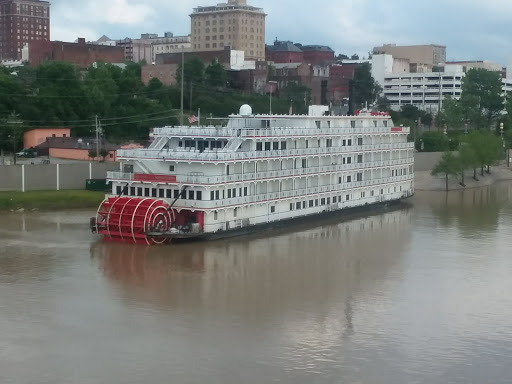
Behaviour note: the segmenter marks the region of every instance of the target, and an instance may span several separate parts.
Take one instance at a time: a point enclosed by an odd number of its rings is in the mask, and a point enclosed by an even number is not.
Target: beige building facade
[[[446,46],[432,44],[428,45],[397,46],[396,44],[385,44],[382,46],[373,48],[373,54],[384,54],[391,55],[395,58],[408,59],[413,67],[410,71],[419,72],[425,72],[432,70],[433,66],[442,64],[446,62]]]
[[[265,60],[265,21],[266,15],[263,9],[247,5],[247,0],[228,0],[228,3],[221,3],[214,6],[202,6],[195,8],[191,16],[191,45],[193,51],[216,51],[225,47],[229,46],[234,50],[245,51],[245,60]]]

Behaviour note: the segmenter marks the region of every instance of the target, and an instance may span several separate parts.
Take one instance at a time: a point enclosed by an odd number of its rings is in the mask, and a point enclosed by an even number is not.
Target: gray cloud
[[[448,59],[467,60],[471,59],[492,60],[506,65],[507,58],[512,55],[512,41],[508,38],[512,23],[509,16],[512,11],[512,2],[508,0],[432,0],[428,2],[419,2],[407,0],[389,0],[385,2],[377,2],[373,0],[324,0],[317,2],[298,2],[267,0],[249,0],[249,4],[263,8],[268,13],[266,43],[271,43],[275,38],[310,44],[328,44],[338,53],[366,55],[374,46],[384,43],[411,44],[437,43],[447,45]],[[80,35],[92,40],[104,34],[116,39],[128,36],[137,37],[140,33],[172,31],[178,36],[190,33],[190,14],[195,6],[214,4],[217,0],[182,0],[178,1],[158,0],[59,0],[52,2],[52,39],[73,41]]]

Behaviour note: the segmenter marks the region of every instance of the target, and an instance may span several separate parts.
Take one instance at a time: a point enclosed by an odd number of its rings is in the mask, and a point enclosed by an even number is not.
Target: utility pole
[[[192,110],[193,108],[192,109],[193,93],[193,84],[191,80],[190,85],[190,100],[189,109]]]
[[[180,118],[181,126],[183,126],[183,116],[184,110],[183,112],[184,102],[184,62],[185,64],[184,55],[184,49],[182,46],[182,55],[181,74],[181,116]]]
[[[98,117],[96,114],[95,119],[95,124],[96,142],[96,160],[99,161],[99,130],[98,121]]]

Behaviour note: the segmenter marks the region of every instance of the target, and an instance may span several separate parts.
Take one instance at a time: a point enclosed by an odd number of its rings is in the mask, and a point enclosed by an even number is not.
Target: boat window
[[[346,196],[346,201],[349,201],[350,200],[350,196],[348,193]]]
[[[160,198],[164,198],[165,196],[165,189],[159,189],[159,196]]]
[[[330,198],[327,198],[327,204],[330,204]]]
[[[229,190],[228,188],[228,198],[231,198],[231,193],[232,193],[230,188]]]
[[[333,198],[333,203],[336,203],[337,202],[337,198],[335,195]]]
[[[347,145],[350,146],[352,146],[352,139],[348,139]]]
[[[263,143],[259,142],[257,143],[256,144],[256,150],[258,151],[262,151],[262,149]]]
[[[179,190],[175,189],[177,190],[174,190],[173,194],[173,198],[178,199],[180,194]]]
[[[151,193],[152,197],[157,197],[157,190],[156,188],[152,188]]]
[[[178,145],[179,147],[183,147],[183,141],[179,141]]]
[[[138,187],[137,190],[137,196],[143,196],[143,191],[142,187]]]
[[[214,213],[214,220],[217,220],[218,218],[218,213],[216,210]]]
[[[375,127],[379,126],[378,125],[378,121],[376,120],[373,121]]]
[[[190,190],[192,191],[189,191],[189,200],[194,200],[194,191]]]
[[[321,201],[321,205],[325,205],[325,200],[326,202],[325,198],[322,198]]]
[[[363,138],[361,137],[357,139],[358,141],[358,146],[362,146],[363,144]]]
[[[362,163],[363,161],[363,155],[359,154],[357,159],[358,163]]]
[[[121,195],[122,193],[122,187],[120,186],[116,186],[116,193],[117,195]]]
[[[356,126],[356,121],[355,120],[351,120],[351,128],[355,128]]]
[[[275,213],[275,209],[276,207],[275,206],[271,206],[270,209],[270,211],[271,213]]]
[[[313,207],[314,205],[314,200],[309,200],[309,207]]]
[[[135,196],[136,194],[136,188],[134,187],[130,187],[130,194],[131,196]]]
[[[384,127],[387,127],[388,126],[388,122],[389,121],[385,120],[383,122]]]
[[[298,201],[295,205],[297,210],[301,209],[301,203],[299,202]]]
[[[215,191],[211,191],[210,194],[210,199],[211,201],[215,200]]]
[[[273,150],[278,150],[279,148],[279,142],[273,142],[272,144]]]
[[[172,172],[176,171],[175,170],[175,166],[174,165],[170,165],[169,167],[169,171]]]
[[[315,206],[318,206],[319,201],[317,200],[319,199],[315,199]]]
[[[216,190],[215,195],[216,200],[219,200],[220,198],[220,193],[221,192],[217,191]]]
[[[281,144],[281,150],[286,150],[286,143],[287,145],[286,141],[282,141]]]
[[[270,128],[270,120],[262,120],[261,123],[261,128]]]
[[[347,141],[345,140],[347,139],[343,139],[342,142],[342,146],[346,146]]]
[[[320,128],[320,123],[322,122],[318,121],[315,121],[316,127],[319,128]]]
[[[290,203],[290,211],[294,210],[293,209],[293,203]]]
[[[352,179],[350,175],[348,176],[347,177],[347,183],[349,183],[353,180]]]
[[[327,121],[328,128],[331,128],[331,121]]]
[[[363,174],[361,173],[357,173],[357,181],[362,181],[363,177]]]
[[[237,218],[238,208],[234,208],[233,215],[235,218],[236,216]]]
[[[268,142],[265,142],[265,151],[270,151],[271,146],[269,145],[272,143]]]

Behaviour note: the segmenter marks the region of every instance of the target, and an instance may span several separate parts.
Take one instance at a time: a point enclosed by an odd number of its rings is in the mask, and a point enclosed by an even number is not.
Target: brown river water
[[[435,383],[512,383],[512,182],[482,189],[445,193],[418,193],[405,208],[345,222],[328,221],[317,225],[297,227],[287,231],[214,242],[152,247],[102,243],[88,231],[89,212],[0,214],[0,384],[50,384],[255,383],[355,383],[360,384]]]

